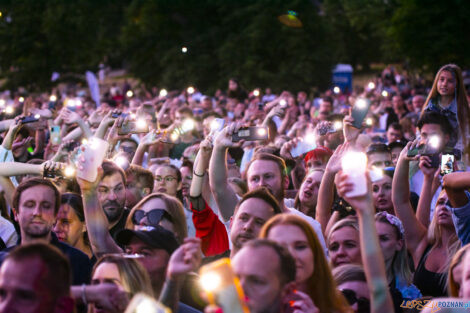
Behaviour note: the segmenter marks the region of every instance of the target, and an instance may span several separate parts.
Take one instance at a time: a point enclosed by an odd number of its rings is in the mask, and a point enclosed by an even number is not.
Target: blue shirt
[[[462,247],[463,246],[470,242],[470,192],[465,191],[467,198],[468,202],[463,207],[457,208],[450,208],[452,213],[452,217],[457,233],[458,237],[462,243]]]

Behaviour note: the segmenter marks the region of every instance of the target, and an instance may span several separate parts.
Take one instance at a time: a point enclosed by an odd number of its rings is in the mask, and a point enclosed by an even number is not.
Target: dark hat
[[[162,249],[166,251],[171,255],[179,246],[179,245],[173,233],[167,230],[160,226],[156,226],[155,228],[149,231],[141,231],[143,230],[136,231],[128,229],[124,229],[117,233],[116,238],[117,243],[123,246],[128,245],[132,238],[135,236],[146,244],[154,248]]]

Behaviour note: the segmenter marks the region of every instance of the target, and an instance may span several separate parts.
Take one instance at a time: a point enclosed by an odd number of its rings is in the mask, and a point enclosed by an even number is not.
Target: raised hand
[[[338,146],[331,157],[330,158],[326,166],[326,171],[333,172],[331,173],[336,173],[340,171],[341,169],[341,160],[343,156],[349,148],[349,144],[347,142]]]
[[[195,271],[201,263],[202,256],[201,247],[201,239],[194,237],[190,238],[185,238],[184,243],[172,254],[168,265],[167,274],[170,278],[177,278],[187,274],[192,271]]]
[[[216,137],[214,141],[214,148],[220,148],[222,149],[237,146],[237,143],[232,142],[232,135],[240,130],[241,124],[237,122],[230,124],[221,131],[219,133]]]

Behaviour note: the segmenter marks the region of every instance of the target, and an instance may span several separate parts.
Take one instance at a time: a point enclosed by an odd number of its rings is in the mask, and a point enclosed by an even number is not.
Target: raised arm
[[[409,173],[409,162],[411,159],[407,157],[408,151],[412,145],[410,141],[400,154],[397,164],[393,179],[392,188],[392,200],[394,207],[395,213],[397,216],[403,223],[405,231],[405,239],[408,249],[412,253],[416,265],[419,260],[420,253],[417,252],[418,247],[423,240],[426,240],[426,234],[427,230],[425,226],[419,222],[414,212],[410,202],[410,193],[408,173]]]
[[[371,306],[370,313],[389,312],[394,312],[393,302],[389,292],[388,283],[386,274],[384,257],[380,246],[375,224],[375,210],[371,196],[371,185],[369,181],[368,186],[368,191],[365,196],[359,196],[350,198],[345,195],[353,189],[349,182],[346,174],[340,173],[338,181],[338,191],[342,196],[356,211],[358,215],[360,232],[360,241],[362,261],[371,297]]]
[[[97,179],[92,183],[77,177],[77,181],[80,186],[83,202],[84,211],[86,226],[93,253],[98,256],[108,253],[121,253],[122,251],[120,247],[115,242],[111,236],[108,229],[109,227],[109,223],[98,199],[97,188],[103,174],[103,170],[99,167]]]
[[[434,195],[434,191],[432,187],[434,178],[437,172],[438,168],[434,168],[430,167],[431,161],[428,156],[421,156],[419,162],[419,167],[423,174],[424,175],[422,188],[419,200],[416,214],[417,218],[421,224],[425,227],[429,227],[430,221],[430,210],[432,199]]]
[[[229,185],[227,177],[226,158],[227,148],[233,146],[231,138],[232,134],[236,132],[240,127],[240,125],[236,123],[232,123],[220,132],[215,139],[214,146],[210,162],[209,171],[209,176],[210,186],[218,207],[222,216],[225,221],[228,221],[233,214],[236,205],[238,201],[235,193]]]
[[[190,192],[190,197],[195,198],[201,196],[203,191],[203,187],[205,183],[206,170],[208,168],[212,150],[212,145],[209,138],[207,138],[200,143],[199,150],[197,154],[193,169],[193,178],[191,183]],[[194,209],[199,210],[204,209],[204,204],[201,206],[195,206]]]
[[[3,148],[7,150],[11,150],[12,148],[13,142],[17,133],[21,127],[22,126],[21,121],[19,118],[15,118],[14,122],[10,123],[10,126],[6,134],[2,143]]]
[[[452,207],[462,207],[466,205],[469,201],[465,192],[466,189],[467,191],[470,187],[470,172],[453,172],[455,173],[446,174],[443,178],[443,187],[446,192]]]
[[[66,124],[72,124],[76,123],[79,127],[86,138],[90,138],[94,136],[90,128],[86,122],[82,119],[78,113],[65,109],[62,114],[64,120]]]
[[[318,195],[317,205],[316,210],[316,219],[321,225],[323,234],[326,236],[326,229],[329,221],[331,217],[331,210],[333,205],[334,199],[334,194],[335,186],[334,181],[336,175],[341,168],[341,159],[344,153],[348,148],[348,144],[346,143],[337,147],[337,148],[333,154],[330,158],[326,166],[325,171],[320,184]]]

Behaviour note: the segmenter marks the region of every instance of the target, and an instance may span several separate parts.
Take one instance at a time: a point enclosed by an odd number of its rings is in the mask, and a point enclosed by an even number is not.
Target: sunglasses
[[[140,225],[141,221],[146,217],[150,225],[158,225],[163,218],[167,219],[171,222],[173,222],[173,220],[171,216],[166,210],[162,209],[153,209],[145,213],[143,210],[136,210],[133,215],[132,218],[132,223],[135,225]]]
[[[356,292],[350,289],[342,289],[341,291],[343,295],[351,306],[357,303],[358,308],[358,312],[363,313],[369,313],[370,311],[370,303],[369,299],[362,297],[357,298]]]

